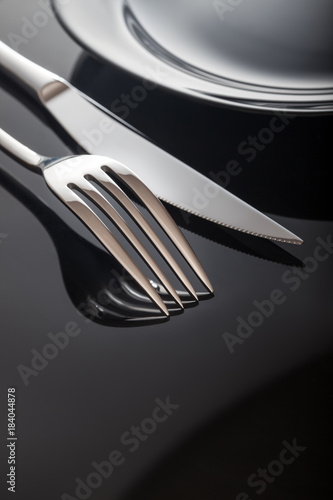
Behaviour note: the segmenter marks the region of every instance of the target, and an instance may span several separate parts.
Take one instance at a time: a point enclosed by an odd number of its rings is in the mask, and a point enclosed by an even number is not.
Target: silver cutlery
[[[141,270],[112,233],[93,210],[77,192],[87,197],[114,223],[140,255],[178,305],[183,308],[181,300],[168,279],[124,220],[100,191],[90,182],[93,181],[103,188],[115,198],[142,230],[154,245],[169,265],[183,285],[193,298],[197,300],[196,292],[175,259],[137,208],[109,174],[121,181],[134,192],[164,230],[208,290],[214,292],[210,281],[190,246],[176,224],[161,203],[137,177],[128,168],[116,161],[106,157],[91,155],[85,155],[62,158],[48,158],[39,155],[23,145],[0,128],[0,147],[19,161],[33,170],[42,173],[48,186],[57,196],[88,228],[146,292],[151,299],[165,315],[169,316],[168,309],[159,295]]]
[[[145,184],[159,198],[190,213],[224,226],[265,238],[288,243],[301,244],[302,240],[291,232],[235,196],[217,184],[159,148],[119,119],[90,99],[61,78],[21,56],[0,41],[0,68],[33,96],[45,107],[77,144],[90,153],[111,157],[129,167]]]
[[[107,326],[127,326],[155,324],[167,319],[150,299],[137,283],[110,254],[81,236],[74,230],[67,225],[63,218],[50,208],[47,203],[29,189],[16,177],[0,168],[0,185],[13,196],[42,224],[52,241],[57,253],[64,284],[68,295],[79,314],[84,315],[89,322],[94,321]],[[158,292],[170,312],[170,316],[182,312],[181,308],[174,301],[170,295],[160,283],[150,280],[151,284]],[[197,303],[186,290],[176,290],[185,308]],[[212,297],[208,292],[196,292],[200,301]]]

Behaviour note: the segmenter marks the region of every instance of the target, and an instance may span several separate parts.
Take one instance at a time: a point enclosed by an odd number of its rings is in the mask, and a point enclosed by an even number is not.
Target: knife
[[[190,213],[224,226],[257,236],[287,243],[301,244],[302,240],[294,234],[192,168],[164,151],[118,117],[82,93],[60,77],[25,58],[0,41],[0,68],[22,88],[39,101],[44,106],[81,148],[89,153],[102,155],[111,157],[127,166],[162,200]]]

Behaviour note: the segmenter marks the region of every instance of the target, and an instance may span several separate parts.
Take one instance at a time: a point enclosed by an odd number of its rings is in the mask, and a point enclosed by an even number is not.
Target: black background
[[[239,492],[247,492],[252,500],[258,496],[246,483],[249,476],[278,458],[284,441],[294,441],[307,448],[259,497],[275,500],[331,498],[331,466],[333,277],[332,256],[303,278],[295,292],[282,276],[296,269],[302,270],[302,260],[313,255],[319,237],[325,240],[332,232],[332,216],[330,172],[332,117],[296,117],[251,163],[237,153],[239,144],[268,124],[272,116],[218,108],[157,89],[148,93],[147,99],[129,113],[127,120],[171,153],[203,173],[220,172],[230,160],[237,159],[244,169],[227,185],[229,190],[271,216],[304,240],[303,246],[279,245],[225,229],[186,215],[175,209],[170,210],[196,252],[213,283],[216,295],[166,322],[128,326],[88,322],[76,309],[85,293],[92,293],[87,282],[88,266],[102,254],[103,270],[98,283],[106,282],[116,264],[49,191],[42,179],[0,152],[1,357],[1,487],[10,499],[6,484],[6,387],[17,388],[17,498],[55,499],[66,493],[75,496],[76,477],[84,480],[93,470],[91,463],[104,461],[112,450],[121,448],[127,461],[91,495],[91,499],[236,499]],[[51,15],[47,24],[17,50],[25,56],[73,82],[79,88],[106,106],[141,82],[87,55],[64,31]],[[38,152],[51,156],[62,156],[75,149],[69,138],[61,134],[49,116],[1,75],[1,127]],[[62,331],[69,320],[77,323],[81,331],[54,360],[25,386],[16,367],[31,364],[31,349],[41,350],[48,341],[47,333]],[[238,315],[245,320],[255,308],[252,301],[268,299],[274,289],[281,289],[287,300],[231,354],[224,341],[223,332],[235,333]],[[121,434],[151,415],[157,398],[167,398],[181,406],[133,455],[119,443]],[[1,0],[0,7],[1,40],[9,44],[8,33],[20,34],[25,17],[30,20],[42,8],[37,1]],[[40,198],[37,202],[2,172],[9,173]],[[80,253],[73,260],[69,247]],[[86,239],[75,246],[72,238]],[[54,214],[65,220],[67,230]]]

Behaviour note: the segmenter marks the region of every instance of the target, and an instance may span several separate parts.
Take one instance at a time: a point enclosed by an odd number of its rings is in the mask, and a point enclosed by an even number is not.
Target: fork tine
[[[133,247],[140,255],[162,283],[178,305],[183,309],[184,309],[182,302],[168,279],[145,248],[137,237],[129,227],[125,221],[106,199],[91,183],[88,178],[82,177],[73,181],[73,185],[91,199],[110,219],[119,229],[124,235]]]
[[[182,283],[195,300],[198,300],[197,295],[192,285],[179,265],[164,244],[160,239],[139,210],[138,209],[127,196],[121,188],[100,168],[99,168],[90,173],[89,177],[94,179],[98,183],[102,185],[110,194],[116,198],[119,202],[131,216],[133,219],[144,232],[161,254]],[[162,205],[162,209],[166,211]],[[179,231],[178,227],[176,226],[177,230]],[[185,239],[186,245],[188,245],[186,241]],[[156,197],[152,194],[154,198]]]
[[[140,199],[167,234],[202,282],[211,293],[213,293],[213,287],[207,275],[189,244],[180,230],[163,205],[159,200],[137,176],[129,169],[120,163],[112,160],[107,166],[101,168],[105,171],[109,171],[121,179]]]
[[[100,241],[105,247],[118,261],[146,292],[151,299],[169,319],[169,312],[163,301],[141,270],[111,232],[100,219],[81,198],[68,187],[66,189],[66,196],[64,196],[64,191],[58,192],[50,186],[57,195],[74,213]]]

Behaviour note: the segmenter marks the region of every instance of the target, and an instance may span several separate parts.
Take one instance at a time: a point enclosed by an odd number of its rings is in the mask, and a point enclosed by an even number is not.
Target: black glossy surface
[[[84,267],[89,258],[98,270],[105,259],[106,275],[96,272],[92,295],[116,266],[89,234],[47,189],[42,179],[0,153],[1,169],[15,177],[40,198],[31,197],[0,173],[1,363],[1,498],[14,497],[6,489],[6,388],[15,386],[17,395],[17,499],[60,499],[65,492],[75,498],[76,477],[84,480],[94,469],[91,463],[105,461],[112,450],[121,450],[126,461],[88,497],[94,500],[123,499],[234,499],[243,491],[251,498],[316,500],[333,496],[330,474],[331,427],[333,292],[333,254],[322,250],[317,263],[302,260],[313,256],[320,237],[324,242],[333,234],[330,174],[332,117],[295,118],[250,162],[236,151],[240,143],[269,123],[271,116],[227,111],[197,104],[157,89],[148,93],[146,100],[128,112],[127,120],[199,171],[219,173],[230,159],[238,159],[244,170],[227,185],[230,190],[273,217],[305,240],[301,247],[274,244],[220,228],[172,209],[171,213],[182,228],[215,286],[215,297],[172,317],[169,322],[147,323],[126,328],[91,321],[78,313],[77,306],[85,296],[84,288],[94,273]],[[90,59],[65,33],[48,13],[48,23],[17,50],[67,79],[109,107],[140,82]],[[1,77],[0,103],[1,115],[0,126],[33,148],[49,156],[66,154],[72,145],[67,137],[57,134],[49,117],[23,98],[19,91]],[[119,441],[123,433],[152,415],[157,400],[168,397],[180,407],[133,453]],[[45,368],[29,378],[27,387],[17,369],[18,365],[31,366],[32,348],[40,352],[50,341],[48,334],[63,331],[68,322],[75,322],[80,330]],[[222,334],[236,334],[237,316],[246,319],[256,308],[254,301],[266,301],[277,288],[282,291],[284,302],[230,353]],[[291,443],[294,439],[307,449],[259,495],[246,483],[249,476],[279,457],[284,441]],[[24,18],[31,19],[43,9],[36,1],[1,0],[0,34],[7,44],[9,32],[20,34]],[[73,263],[67,247],[81,247],[81,238],[88,240]],[[68,286],[68,277],[79,276],[82,264],[83,282]]]

